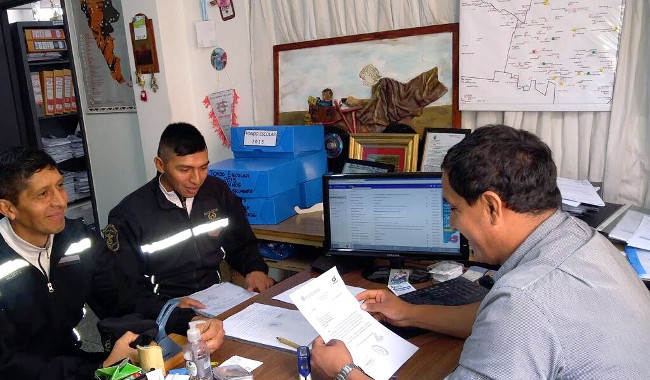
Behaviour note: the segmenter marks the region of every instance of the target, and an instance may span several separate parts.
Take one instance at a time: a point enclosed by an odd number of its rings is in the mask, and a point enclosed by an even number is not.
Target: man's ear
[[[0,213],[2,214],[10,220],[14,220],[16,218],[17,212],[16,208],[15,207],[11,201],[4,199],[0,199]]]
[[[156,168],[158,172],[163,173],[165,172],[164,167],[164,162],[162,158],[158,156],[157,155],[154,159],[154,163]]]
[[[503,202],[498,194],[492,191],[485,191],[481,196],[482,199],[489,214],[491,224],[497,224],[503,216],[503,207],[505,206]]]

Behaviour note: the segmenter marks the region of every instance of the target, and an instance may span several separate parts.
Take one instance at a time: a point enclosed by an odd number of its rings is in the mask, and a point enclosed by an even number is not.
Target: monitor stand
[[[412,270],[408,281],[413,284],[425,282],[431,280],[430,274],[428,271],[418,268],[409,267],[405,266],[404,259],[398,259],[390,259],[390,262],[389,266],[371,266],[363,270],[362,273],[363,277],[368,280],[374,282],[387,284],[389,280],[390,270],[393,269],[407,269]]]

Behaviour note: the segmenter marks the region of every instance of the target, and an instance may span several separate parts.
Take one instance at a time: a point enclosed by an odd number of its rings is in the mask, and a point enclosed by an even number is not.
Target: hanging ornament
[[[222,91],[218,91],[210,94],[204,99],[203,103],[206,108],[210,107],[211,110],[208,116],[211,120],[214,129],[219,136],[223,146],[230,147],[230,133],[231,127],[237,126],[236,115],[236,106],[238,102],[238,97],[234,88]]]
[[[144,88],[145,88],[146,83],[143,77],[142,73],[140,69],[136,69],[136,83],[141,87],[140,100],[146,102],[147,100],[147,94]]]
[[[223,70],[226,66],[227,62],[227,55],[225,51],[221,48],[217,47],[212,51],[211,55],[210,60],[212,67],[219,71]]]

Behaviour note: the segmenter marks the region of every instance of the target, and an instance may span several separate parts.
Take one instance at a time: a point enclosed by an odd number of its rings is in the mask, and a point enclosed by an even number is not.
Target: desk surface
[[[323,211],[296,215],[276,225],[253,225],[251,226],[255,235],[259,239],[321,247],[323,246],[324,234],[324,225],[322,217]]]
[[[399,379],[442,379],[455,369],[458,363],[464,340],[430,332],[408,339],[420,349],[403,365],[397,373]],[[213,361],[223,362],[234,355],[239,355],[265,363],[253,372],[256,379],[291,380],[297,378],[297,365],[295,355],[280,351],[236,341],[226,338],[224,345],[211,356]],[[222,320],[242,310],[254,302],[295,309],[295,306],[271,299],[272,297],[305,281],[311,277],[315,277],[319,273],[309,270],[305,270],[291,277],[260,294],[218,316]],[[381,288],[382,284],[373,283],[362,278],[359,270],[342,275],[346,284],[368,288]]]

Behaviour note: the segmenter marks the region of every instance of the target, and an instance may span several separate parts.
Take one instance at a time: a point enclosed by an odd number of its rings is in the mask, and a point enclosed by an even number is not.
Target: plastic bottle
[[[191,380],[212,380],[213,376],[210,358],[210,352],[205,342],[200,337],[200,330],[196,327],[202,323],[207,323],[203,320],[189,322],[190,327],[187,331],[187,336],[188,342],[184,347],[183,352],[183,356],[186,362],[186,368]]]

